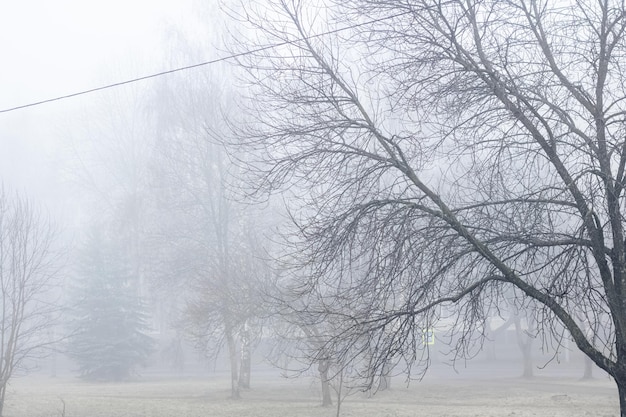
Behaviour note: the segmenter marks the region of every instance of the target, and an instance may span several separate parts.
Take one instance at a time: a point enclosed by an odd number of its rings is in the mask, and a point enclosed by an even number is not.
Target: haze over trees
[[[245,0],[230,9],[237,66],[225,68],[215,62],[114,89],[83,118],[86,128],[73,151],[71,172],[82,185],[68,216],[88,239],[77,240],[73,323],[67,348],[87,379],[129,379],[150,356],[160,374],[169,359],[178,372],[210,372],[211,364],[225,357],[231,398],[240,398],[254,382],[251,356],[259,340],[283,370],[319,377],[322,405],[338,405],[356,387],[371,394],[389,387],[390,376],[420,377],[449,347],[451,360],[473,358],[486,344],[516,335],[527,377],[534,373],[533,353],[542,348],[558,363],[573,342],[593,362],[617,381],[622,415],[626,417],[626,247],[623,214],[626,167],[624,77],[623,72],[625,5],[615,2],[526,0],[374,1]],[[212,59],[208,40],[217,36],[217,4],[210,4],[184,32],[169,29],[159,53],[170,69]],[[50,328],[42,315],[40,324],[5,329],[33,329],[23,357],[32,356],[49,342],[39,331]],[[19,240],[0,226],[0,278],[8,277],[3,248]],[[202,369],[183,368],[190,341],[201,355]],[[0,407],[13,365],[5,372],[0,365]],[[244,99],[230,72],[242,71]],[[15,213],[27,213],[31,206],[17,202]],[[19,284],[4,288],[8,301]],[[245,198],[261,199],[260,207]],[[3,358],[17,350],[7,347]]]
[[[226,130],[223,113],[229,111],[234,94],[228,87],[216,81],[228,77],[217,69],[203,74],[187,74],[156,81],[149,90],[139,90],[133,95],[113,94],[108,97],[112,111],[107,111],[100,120],[96,113],[90,126],[91,142],[87,152],[81,153],[80,182],[87,194],[95,197],[96,205],[106,208],[106,220],[95,218],[86,220],[92,227],[118,240],[134,278],[131,287],[138,286],[153,316],[151,324],[161,332],[160,337],[180,369],[184,366],[179,348],[184,338],[193,343],[199,352],[213,360],[223,350],[228,352],[231,375],[231,396],[238,399],[241,389],[250,387],[251,355],[260,331],[259,326],[257,294],[260,281],[266,277],[267,271],[261,258],[264,254],[258,241],[258,231],[262,221],[257,209],[236,201],[232,186],[239,180],[230,172],[234,169],[217,138]],[[168,40],[173,51],[167,60],[188,62],[196,53],[181,33],[172,33]],[[73,356],[91,358],[90,351],[80,348]]]
[[[246,3],[238,17],[254,31],[239,62],[247,72],[250,120],[237,133],[246,150],[260,156],[251,169],[266,192],[283,191],[292,212],[294,227],[286,242],[292,249],[291,263],[300,274],[290,288],[318,301],[307,303],[308,313],[337,324],[323,348],[345,353],[346,359],[356,359],[369,386],[391,362],[407,372],[420,372],[428,363],[428,345],[421,342],[423,332],[442,320],[451,324],[449,336],[459,355],[470,355],[478,349],[486,316],[507,303],[536,317],[541,335],[559,345],[564,337],[571,337],[579,349],[617,381],[622,417],[626,415],[626,252],[624,217],[626,80],[624,69],[626,6],[620,1],[383,1],[354,0],[319,3],[278,0],[268,6]],[[269,44],[282,45],[269,51],[257,47]]]
[[[72,162],[68,169],[76,188],[77,211],[75,215],[75,243],[72,253],[72,281],[68,288],[67,302],[70,312],[66,328],[70,336],[64,346],[68,355],[75,363],[74,369],[83,379],[102,380],[126,380],[137,375],[157,346],[151,336],[155,329],[153,293],[149,284],[153,271],[154,250],[146,236],[154,215],[147,162],[152,148],[151,125],[145,111],[144,89],[134,89],[129,91],[119,91],[105,96],[94,110],[87,111],[86,123],[83,127],[82,137],[75,137],[67,150]]]

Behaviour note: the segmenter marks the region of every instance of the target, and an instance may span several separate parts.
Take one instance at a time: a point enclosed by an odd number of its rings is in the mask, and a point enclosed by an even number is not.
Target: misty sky
[[[63,0],[51,2],[46,0],[22,0],[18,2],[4,2],[0,8],[0,53],[3,58],[3,64],[0,68],[0,84],[3,93],[0,97],[0,107],[4,108],[84,88],[92,87],[94,82],[101,80],[109,74],[101,69],[106,66],[121,67],[128,66],[126,60],[139,57],[149,61],[160,43],[165,26],[179,23],[190,11],[190,1],[158,0],[121,0],[99,1]]]
[[[2,61],[0,68],[0,109],[5,109],[169,69],[159,53],[159,46],[168,30],[187,30],[193,19],[192,8],[193,0],[119,0],[97,1],[63,0],[21,0],[0,2],[0,54]],[[59,180],[57,169],[59,150],[63,136],[76,135],[85,109],[99,100],[96,94],[7,113],[0,113],[0,176],[7,185],[24,189],[29,193],[49,199]]]

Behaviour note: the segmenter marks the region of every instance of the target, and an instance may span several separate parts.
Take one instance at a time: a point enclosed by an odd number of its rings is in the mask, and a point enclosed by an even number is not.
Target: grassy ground
[[[235,401],[229,399],[228,382],[223,376],[215,377],[178,379],[155,378],[126,383],[86,383],[74,379],[31,377],[16,379],[8,389],[4,417],[201,417],[235,416],[240,417],[331,417],[337,410],[319,407],[319,388],[312,379],[287,380],[276,377],[255,380],[253,389],[243,393],[243,400]],[[395,381],[392,390],[380,393],[371,398],[359,392],[347,398],[342,406],[341,415],[345,417],[438,417],[449,416],[496,417],[565,416],[606,417],[619,415],[616,392],[612,382],[605,378],[585,382],[572,378],[553,378],[539,377],[532,380],[509,378],[470,380],[466,379],[434,379],[412,384],[408,389]]]

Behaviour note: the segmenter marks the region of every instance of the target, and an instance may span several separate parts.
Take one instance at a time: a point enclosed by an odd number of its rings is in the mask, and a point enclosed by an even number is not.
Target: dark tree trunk
[[[322,392],[322,406],[327,407],[333,404],[331,395],[330,384],[328,373],[330,366],[330,362],[326,360],[320,360],[318,364],[318,369],[320,376]]]
[[[620,405],[620,416],[622,417],[626,417],[626,380],[621,381],[617,379],[615,379],[615,381],[617,385]]]

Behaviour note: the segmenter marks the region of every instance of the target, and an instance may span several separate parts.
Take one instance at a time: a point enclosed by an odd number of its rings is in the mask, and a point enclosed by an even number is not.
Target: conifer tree
[[[79,366],[79,371],[82,378],[96,380],[126,380],[135,373],[138,367],[144,365],[153,350],[154,341],[147,333],[149,329],[145,307],[138,294],[137,278],[133,273],[130,260],[112,241],[96,233],[90,236],[80,254],[77,271],[77,284],[74,291],[73,316],[73,335],[70,339],[69,353]]]

